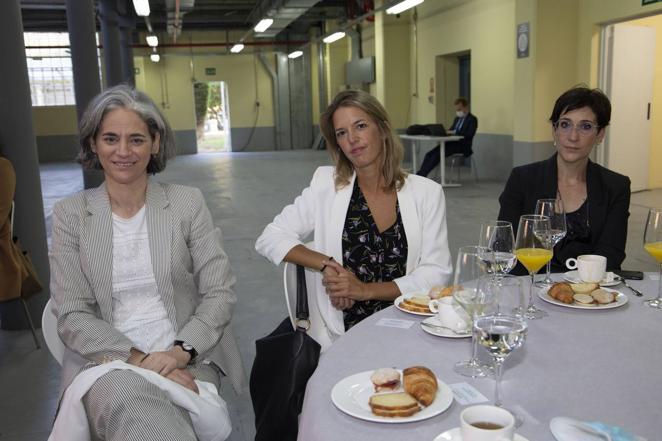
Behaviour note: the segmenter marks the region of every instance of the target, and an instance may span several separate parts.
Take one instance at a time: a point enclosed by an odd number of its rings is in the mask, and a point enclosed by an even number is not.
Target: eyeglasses
[[[580,135],[586,136],[591,134],[597,131],[601,127],[596,123],[588,121],[581,121],[575,125],[572,121],[565,119],[561,119],[555,123],[554,122],[554,127],[562,133],[566,135],[570,134],[575,128]]]

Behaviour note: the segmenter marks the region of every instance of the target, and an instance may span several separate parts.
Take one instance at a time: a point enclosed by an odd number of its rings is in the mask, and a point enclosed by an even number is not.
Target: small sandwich
[[[451,296],[453,291],[453,286],[446,287],[441,285],[435,285],[429,290],[428,295],[431,299],[438,299],[444,297]]]
[[[430,298],[427,296],[418,295],[406,298],[400,303],[400,307],[409,311],[423,313],[431,313],[429,306]]]
[[[611,303],[615,301],[615,293],[601,289],[596,289],[589,294],[598,304],[607,304]]]
[[[369,403],[372,413],[379,416],[390,417],[408,417],[420,411],[420,407],[417,401],[409,394],[402,392],[398,392],[396,393],[379,394],[370,396]]]
[[[381,368],[374,371],[370,378],[374,386],[375,393],[376,392],[393,391],[399,387],[401,382],[400,378],[400,374],[397,370],[390,368]]]
[[[593,291],[599,288],[599,285],[596,283],[572,283],[570,285],[574,293],[579,294],[589,294]]]

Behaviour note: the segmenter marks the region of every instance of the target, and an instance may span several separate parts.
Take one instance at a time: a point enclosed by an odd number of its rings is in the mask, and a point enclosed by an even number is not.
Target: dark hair
[[[461,104],[463,107],[468,107],[469,103],[467,99],[464,97],[458,97],[454,102],[455,105]]]
[[[391,122],[385,109],[377,99],[368,93],[360,90],[346,90],[338,93],[330,104],[320,117],[320,129],[326,141],[330,155],[335,165],[335,184],[337,189],[349,184],[354,169],[353,165],[343,153],[337,142],[333,120],[334,113],[341,107],[354,107],[362,110],[370,117],[377,126],[384,140],[383,144],[384,150],[382,158],[381,170],[385,180],[385,187],[389,189],[400,189],[404,183],[406,174],[400,166],[404,155],[404,150],[397,135],[393,131]]]
[[[609,125],[611,113],[611,105],[608,97],[599,89],[590,89],[584,85],[578,85],[565,92],[556,100],[550,119],[552,124],[556,124],[561,116],[567,112],[585,107],[590,108],[596,116],[599,128],[603,128]]]
[[[121,108],[133,111],[144,121],[153,140],[158,132],[160,139],[158,152],[152,155],[146,169],[148,174],[155,174],[165,169],[167,159],[174,155],[174,138],[170,126],[154,102],[144,93],[137,90],[130,86],[122,84],[103,91],[90,102],[79,123],[79,138],[80,150],[76,160],[85,168],[99,170],[103,169],[96,153],[92,151],[91,142],[96,136],[105,115],[110,111]]]

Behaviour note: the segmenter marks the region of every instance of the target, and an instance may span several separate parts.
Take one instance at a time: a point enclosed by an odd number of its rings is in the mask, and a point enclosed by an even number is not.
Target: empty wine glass
[[[536,307],[533,303],[534,275],[540,269],[552,258],[553,254],[550,242],[548,239],[550,227],[548,216],[536,215],[524,215],[520,217],[517,233],[515,252],[517,258],[525,267],[529,272],[531,279],[531,284],[529,292],[529,303],[523,315],[528,319],[537,319],[547,316],[546,312]]]
[[[650,209],[647,217],[647,221],[644,234],[644,249],[660,264],[658,287],[658,293],[657,298],[646,301],[649,306],[655,308],[662,309],[662,209]]]
[[[484,347],[494,360],[495,389],[494,402],[495,406],[503,407],[500,392],[500,385],[504,361],[508,357],[510,353],[523,345],[526,338],[527,330],[527,322],[521,317],[509,315],[498,314],[479,317],[474,321],[474,333],[479,344]],[[523,418],[519,415],[510,409],[506,409],[515,417],[516,427],[519,427],[523,422]]]
[[[535,214],[543,215],[549,217],[550,221],[549,239],[551,242],[551,248],[553,249],[557,243],[565,237],[567,229],[566,226],[566,217],[564,207],[562,200],[560,198],[556,199],[538,199],[536,205]],[[552,285],[554,283],[550,276],[551,268],[551,260],[547,262],[546,269],[546,278],[536,286],[544,287]]]
[[[467,313],[472,323],[476,317],[484,314],[489,306],[494,304],[494,295],[487,288],[486,283],[489,279],[485,266],[480,257],[481,252],[485,252],[484,248],[473,246],[466,246],[459,249],[456,263],[453,290],[453,298]],[[464,376],[475,378],[486,376],[490,369],[481,365],[476,358],[476,342],[472,332],[472,354],[470,360],[457,363],[454,367],[454,371]]]
[[[522,278],[511,275],[503,275],[498,282],[495,281],[490,288],[495,294],[496,310],[497,314],[508,315],[513,315],[519,317],[523,317],[524,312],[527,305]]]
[[[514,238],[512,224],[506,221],[485,221],[481,224],[481,228],[479,240],[479,246],[485,248],[486,252],[481,252],[481,258],[486,265],[487,272],[493,275],[494,279],[497,281],[502,277],[513,269],[517,261],[514,252]]]

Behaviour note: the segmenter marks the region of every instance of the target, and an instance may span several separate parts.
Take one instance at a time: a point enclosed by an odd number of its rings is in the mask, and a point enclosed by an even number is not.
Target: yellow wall
[[[56,107],[33,107],[32,111],[35,136],[73,135],[78,134],[76,106],[58,106]]]
[[[411,121],[420,122],[435,121],[436,111],[435,104],[428,101],[428,84],[435,76],[435,56],[467,51],[471,51],[471,81],[472,97],[471,110],[480,120],[478,132],[498,134],[513,134],[513,89],[515,37],[515,0],[475,0],[450,8],[444,7],[444,2],[427,1],[418,7],[418,66],[419,97],[413,100]]]
[[[331,44],[325,44],[325,53],[326,58],[325,63],[327,83],[327,95],[329,103],[331,102],[337,93],[345,89],[345,63],[351,60],[351,41],[349,35]]]
[[[627,25],[644,26],[655,28],[656,34],[655,73],[653,87],[653,98],[651,112],[651,144],[649,166],[649,188],[655,188],[662,187],[662,14],[651,17],[629,21]]]
[[[410,107],[409,102],[410,92],[407,86],[410,84],[410,47],[409,42],[411,14],[407,13],[398,17],[390,15],[385,15],[384,26],[384,68],[385,72],[384,97],[383,104],[389,115],[395,128],[404,128],[410,125]]]
[[[538,1],[526,0],[516,0],[515,25],[529,23],[529,57],[516,58],[516,53],[513,53],[514,63],[514,75],[513,82],[518,86],[514,88],[513,132],[513,139],[517,141],[532,142],[534,138],[534,130],[536,117],[534,108],[535,102],[535,76],[537,49],[537,43],[538,15]]]

